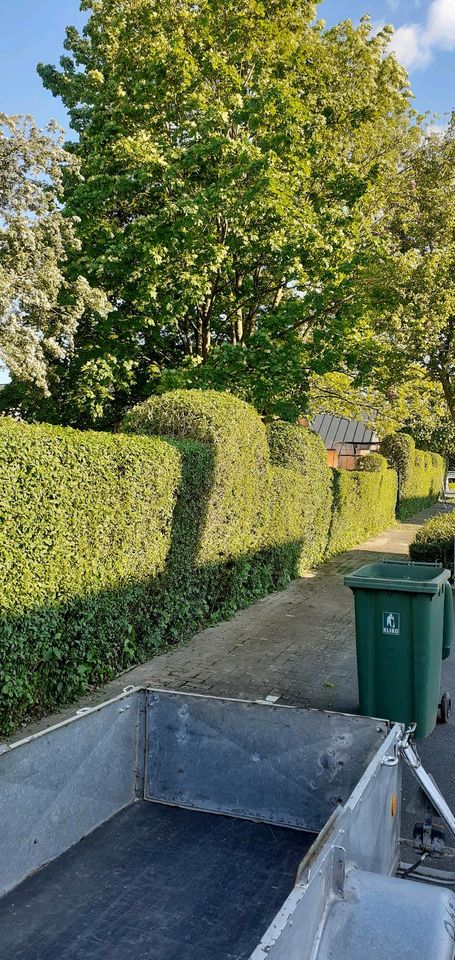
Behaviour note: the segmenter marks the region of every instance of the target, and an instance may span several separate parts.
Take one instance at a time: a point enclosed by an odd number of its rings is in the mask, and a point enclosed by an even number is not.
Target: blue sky
[[[455,0],[322,0],[318,14],[330,24],[347,17],[358,20],[362,14],[369,13],[375,24],[391,23],[398,29],[394,41],[398,54],[409,69],[418,109],[443,113],[455,106]],[[9,113],[32,113],[40,124],[54,117],[65,126],[66,116],[61,104],[42,88],[40,80],[36,73],[36,64],[40,61],[57,63],[61,53],[65,26],[69,24],[81,25],[83,21],[78,0],[0,0],[0,110]]]
[[[349,16],[356,21],[365,13],[369,14],[375,24],[392,23],[396,30],[393,42],[398,56],[409,70],[418,110],[440,113],[441,117],[455,107],[455,0],[323,0],[319,7],[319,15],[330,25]],[[7,113],[31,113],[40,124],[44,124],[51,118],[55,118],[67,128],[66,114],[61,104],[42,88],[41,82],[36,73],[36,65],[39,61],[57,63],[62,51],[65,26],[71,24],[79,26],[83,23],[78,0],[0,0],[0,110]],[[0,382],[5,379],[0,370]]]

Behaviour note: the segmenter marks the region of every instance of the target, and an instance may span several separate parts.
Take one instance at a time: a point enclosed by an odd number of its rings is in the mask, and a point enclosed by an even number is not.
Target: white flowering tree
[[[48,394],[48,363],[65,358],[72,350],[74,334],[79,320],[86,310],[106,311],[106,300],[100,292],[92,288],[82,276],[67,277],[65,271],[69,253],[78,246],[74,230],[74,220],[65,216],[59,203],[65,171],[77,176],[77,162],[62,146],[62,130],[53,122],[44,130],[39,129],[30,117],[13,117],[0,113],[0,361],[18,380],[31,382]]]

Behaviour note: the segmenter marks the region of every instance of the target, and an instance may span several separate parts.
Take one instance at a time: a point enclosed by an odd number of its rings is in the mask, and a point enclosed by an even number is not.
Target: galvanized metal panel
[[[5,893],[42,865],[55,858],[134,799],[137,762],[136,748],[139,707],[142,694],[135,693],[107,703],[14,745],[0,756],[0,800],[2,815],[2,828],[0,836],[0,894]]]
[[[346,849],[348,859],[361,869],[390,875],[397,869],[399,858],[399,844],[401,816],[402,773],[403,765],[401,759],[394,763],[395,744],[400,735],[401,728],[398,724],[360,779],[346,805],[341,818],[342,842]],[[392,765],[384,761],[389,755],[392,760]]]
[[[344,881],[337,868],[338,862],[343,861],[343,869],[360,868],[377,874],[394,872],[399,857],[400,803],[393,814],[392,798],[400,795],[401,781],[401,761],[389,765],[388,757],[394,758],[396,745],[401,733],[401,727],[396,725],[376,753],[343,808],[338,810],[317,839],[303,861],[296,885],[249,960],[315,960],[319,959],[318,947],[333,903],[344,896]],[[350,960],[351,955],[348,950],[344,953],[334,954],[338,960]],[[363,930],[365,956],[365,944],[371,944],[367,933]],[[389,954],[397,958],[403,955],[399,952]],[[384,923],[386,918],[381,914]]]
[[[154,691],[148,694],[145,794],[147,799],[203,810],[262,820],[318,832],[338,805],[345,802],[377,749],[387,734],[387,724],[373,719],[284,706],[169,692]]]
[[[431,960],[452,960],[454,953],[453,917],[455,913],[455,906],[452,895],[448,890],[434,889],[427,885],[360,871],[350,871],[347,877],[345,895],[334,902],[329,912],[321,940],[315,955],[315,960],[363,960],[366,956],[371,960]]]

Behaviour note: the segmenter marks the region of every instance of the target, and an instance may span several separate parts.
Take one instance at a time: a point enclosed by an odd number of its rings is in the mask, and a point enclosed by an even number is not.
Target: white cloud
[[[425,22],[421,24],[417,23],[405,24],[399,27],[393,35],[390,46],[395,52],[400,62],[407,68],[423,68],[431,61],[437,50],[455,50],[455,0],[432,0],[429,6]]]
[[[447,50],[455,49],[455,0],[434,0],[430,5],[427,19],[429,40],[432,45]]]
[[[432,52],[431,47],[427,44],[424,30],[419,24],[410,24],[399,27],[395,32],[391,40],[390,47],[395,52],[398,59],[406,68],[419,67],[424,67],[429,63],[432,57]]]

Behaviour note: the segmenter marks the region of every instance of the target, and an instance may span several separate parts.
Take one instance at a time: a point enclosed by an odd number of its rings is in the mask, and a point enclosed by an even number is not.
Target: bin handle
[[[453,612],[452,589],[450,584],[447,580],[444,584],[444,610],[443,633],[442,659],[446,659],[449,655],[452,643],[454,633]]]

